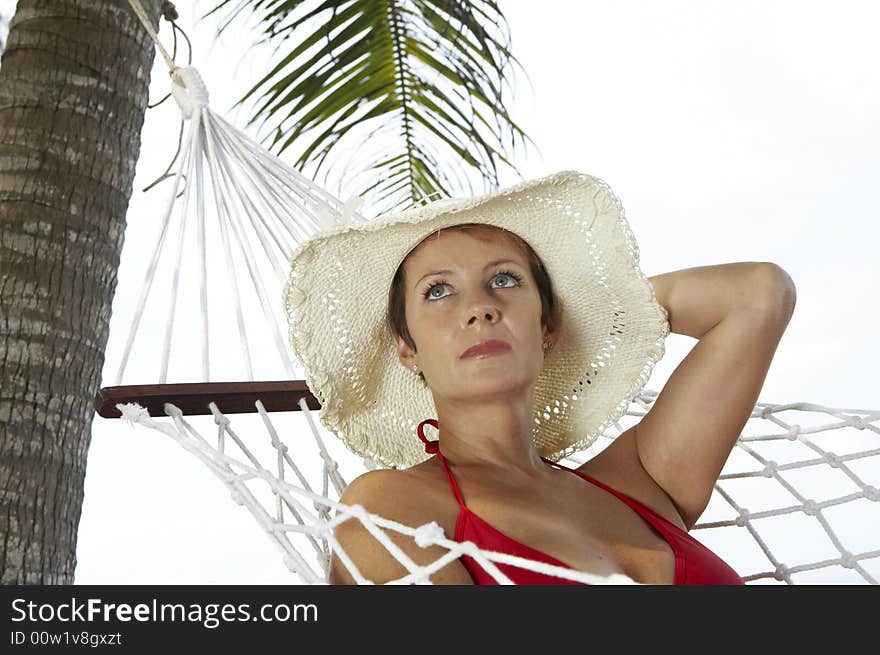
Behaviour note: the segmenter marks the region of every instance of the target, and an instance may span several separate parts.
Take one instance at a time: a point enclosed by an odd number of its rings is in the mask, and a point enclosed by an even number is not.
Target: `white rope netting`
[[[806,403],[779,405],[758,403],[719,478],[708,510],[690,532],[734,567],[746,582],[775,581],[794,584],[812,571],[827,571],[849,569],[854,575],[850,583],[877,584],[880,574],[880,534],[876,529],[880,515],[880,441],[879,412],[825,407]],[[166,403],[167,418],[152,418],[137,404],[117,405],[126,420],[163,432],[206,465],[226,485],[236,503],[245,507],[283,554],[284,565],[304,584],[326,584],[331,551],[335,552],[358,584],[370,584],[332,535],[335,527],[344,520],[359,520],[409,573],[388,584],[430,584],[430,575],[464,553],[471,556],[502,585],[511,582],[493,563],[502,563],[591,584],[633,584],[628,576],[597,576],[449,540],[435,521],[418,526],[404,525],[355,506],[342,505],[338,500],[346,486],[319,428],[302,400],[302,414],[314,439],[311,450],[296,436],[295,452],[278,435],[284,433],[274,425],[284,414],[270,415],[258,400],[255,406],[269,436],[261,441],[271,446],[262,463],[254,452],[258,444],[253,434],[244,439],[234,428],[232,420],[210,404],[217,433],[214,439],[204,437],[177,407]],[[418,566],[389,538],[389,531],[410,536],[421,547],[438,545],[447,552],[428,566]],[[647,390],[638,397],[627,417],[643,417],[657,395]],[[318,460],[319,464],[310,483],[303,471],[303,461]],[[782,416],[795,412],[800,422],[791,424]],[[748,434],[757,422],[765,431]],[[812,561],[808,557],[823,550],[826,555]],[[606,436],[604,448],[615,436]]]
[[[275,157],[209,108],[207,89],[194,67],[178,68],[163,49],[138,0],[128,0],[163,54],[172,76],[172,91],[187,127],[182,156],[168,194],[114,382],[121,385],[144,315],[161,328],[159,348],[144,349],[161,385],[169,381],[171,363],[203,383],[211,380],[213,364],[231,365],[239,353],[242,373],[232,379],[255,380],[255,359],[266,357],[283,366],[283,379],[303,379],[285,337],[286,325],[280,299],[291,256],[298,244],[323,226],[366,220],[356,211],[362,200],[356,196],[344,203]],[[694,529],[701,541],[725,560],[748,582],[810,583],[825,572],[850,582],[877,584],[880,574],[880,478],[880,411],[832,408],[808,403],[777,405],[759,402],[725,465],[707,509]],[[338,502],[347,483],[339,469],[340,458],[302,400],[300,412],[269,413],[258,400],[253,415],[228,418],[211,402],[211,417],[187,417],[173,404],[165,403],[166,417],[152,417],[138,404],[117,404],[125,419],[166,434],[211,470],[279,548],[287,568],[301,583],[326,584],[331,552],[335,552],[358,583],[369,583],[334,538],[333,529],[344,520],[358,520],[408,571],[393,584],[430,584],[430,575],[464,553],[472,557],[502,584],[511,582],[494,564],[508,564],[592,584],[632,583],[628,576],[597,576],[448,540],[436,521],[413,527]],[[442,546],[446,553],[428,566],[417,565],[388,536],[389,531],[411,536],[421,546]],[[146,306],[158,275],[170,270],[165,314]],[[646,390],[635,398],[624,419],[644,416],[657,394]],[[173,265],[160,267],[160,258],[178,208]],[[216,354],[216,333],[211,330],[218,325],[237,332]],[[602,448],[598,443],[578,459],[562,461],[576,467]],[[185,341],[172,358],[176,323]],[[195,212],[195,237],[187,237],[187,214]],[[198,281],[189,302],[183,294],[189,281]],[[178,311],[198,308],[193,320],[179,317]],[[605,446],[628,427],[615,424],[616,434],[605,436]],[[187,180],[182,203],[176,203],[183,178]],[[196,266],[191,276],[183,269],[188,263]],[[263,426],[247,424],[257,417]]]

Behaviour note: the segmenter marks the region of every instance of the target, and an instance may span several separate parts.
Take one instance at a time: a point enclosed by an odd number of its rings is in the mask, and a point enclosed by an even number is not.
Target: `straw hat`
[[[565,171],[528,181],[483,196],[443,199],[360,223],[335,226],[315,234],[296,249],[283,295],[291,345],[304,370],[308,386],[321,405],[320,421],[355,453],[387,467],[407,468],[428,458],[416,431],[420,421],[437,415],[432,395],[414,372],[400,364],[387,312],[388,294],[395,272],[412,249],[435,231],[462,223],[488,224],[513,232],[529,244],[542,261],[552,281],[560,315],[555,346],[547,354],[535,384],[533,438],[538,454],[554,461],[588,447],[627,410],[630,403],[648,381],[654,364],[662,358],[669,329],[668,316],[639,265],[639,248],[626,220],[621,202],[601,179],[574,171]]]

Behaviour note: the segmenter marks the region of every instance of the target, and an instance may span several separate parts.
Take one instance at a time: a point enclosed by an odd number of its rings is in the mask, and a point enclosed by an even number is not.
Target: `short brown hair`
[[[449,231],[473,229],[478,239],[480,231],[493,232],[508,240],[525,255],[538,290],[541,302],[541,325],[555,330],[557,323],[557,305],[550,277],[541,260],[528,243],[513,232],[492,225],[476,223],[464,223],[437,230],[438,235],[444,229]],[[405,314],[405,277],[404,262],[401,263],[394,275],[389,291],[388,310],[389,323],[393,334],[402,337],[407,345],[415,352],[416,347],[408,329]],[[419,377],[427,387],[423,373],[419,372]]]

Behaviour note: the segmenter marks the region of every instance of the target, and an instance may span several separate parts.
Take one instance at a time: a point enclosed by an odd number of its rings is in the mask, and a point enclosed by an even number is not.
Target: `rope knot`
[[[444,535],[442,528],[434,521],[418,527],[415,531],[415,541],[420,547],[425,548],[435,544],[437,540],[441,539]]]
[[[179,15],[174,4],[166,0],[163,4],[162,9],[162,14],[166,21],[172,22],[178,19]]]
[[[176,67],[172,74],[172,93],[185,119],[191,118],[193,113],[207,107],[209,103],[209,96],[207,87],[197,70],[191,67]]]
[[[429,424],[438,429],[439,429],[439,422],[435,419],[426,419],[419,423],[417,431],[420,439],[425,445],[425,452],[429,454],[437,454],[439,451],[439,440],[428,440],[424,433],[424,428],[425,424]]]
[[[163,404],[163,409],[167,416],[174,418],[180,418],[184,415],[181,409],[171,403],[167,402]]]
[[[224,415],[219,412],[219,407],[217,412],[214,416],[214,420],[215,424],[219,426],[224,428],[228,428],[230,424],[230,419]]]
[[[788,568],[784,564],[780,563],[776,567],[774,575],[775,579],[782,581],[785,580],[786,575]]]
[[[116,404],[116,409],[120,411],[121,417],[128,422],[134,427],[134,423],[138,422],[141,417],[150,417],[149,413],[147,409],[136,403]]]
[[[847,552],[843,556],[840,562],[841,566],[851,569],[855,567],[857,563],[857,561],[852,554]]]

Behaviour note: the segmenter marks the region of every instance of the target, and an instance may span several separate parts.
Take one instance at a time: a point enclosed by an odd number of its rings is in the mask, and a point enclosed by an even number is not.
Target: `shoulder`
[[[445,528],[449,525],[450,512],[454,514],[458,507],[454,496],[433,469],[430,461],[407,469],[378,469],[366,472],[350,482],[339,499],[345,505],[361,505],[366,511],[410,525],[417,526],[435,520]],[[342,525],[357,522],[346,520]]]
[[[383,499],[387,497],[388,492],[400,487],[404,482],[405,478],[403,472],[393,469],[378,469],[365,472],[350,482],[344,490],[339,501],[350,505],[366,501],[372,504],[381,503]]]
[[[361,504],[369,511],[388,511],[399,516],[404,513],[411,515],[422,513],[427,515],[433,509],[430,501],[436,497],[434,481],[422,464],[406,469],[377,469],[365,472],[350,482],[344,490],[339,501],[347,505]]]
[[[393,469],[376,469],[362,474],[350,482],[344,490],[340,498],[340,503],[347,506],[360,506],[367,512],[397,521],[418,521],[423,513],[427,514],[430,508],[420,503],[406,502],[414,493],[419,497],[419,482],[405,472]],[[337,525],[335,532],[338,538],[358,534],[362,527],[362,521],[356,516],[352,516]]]
[[[377,469],[360,475],[347,486],[340,498],[340,503],[347,506],[360,505],[367,512],[414,529],[435,520],[442,528],[446,537],[451,540],[454,532],[454,509],[449,506],[448,499],[442,499],[432,478],[422,470]],[[426,566],[446,554],[447,548],[437,545],[426,548],[417,545],[413,536],[386,526],[368,526],[356,516],[351,516],[337,525],[333,532],[337,545],[331,563],[330,584],[357,584],[358,578],[340,556],[340,548],[357,568],[362,577],[376,583],[383,583],[402,578],[410,573],[410,568],[393,555],[382,541],[386,539],[399,548],[405,557],[417,566]],[[429,577],[434,584],[472,584],[470,576],[457,559]]]

